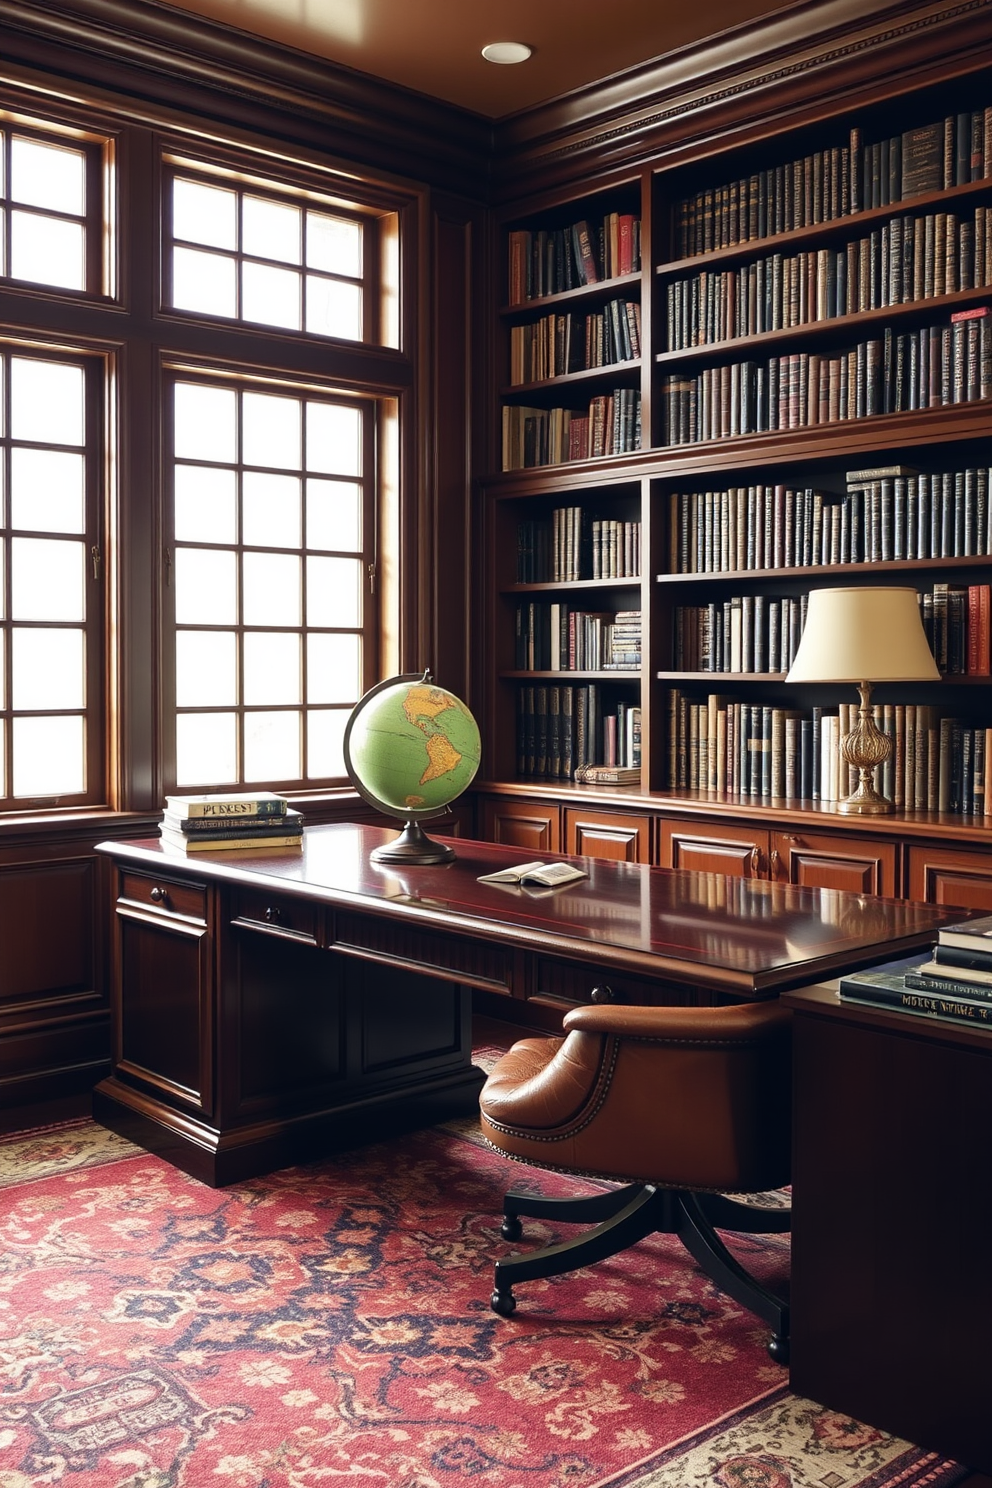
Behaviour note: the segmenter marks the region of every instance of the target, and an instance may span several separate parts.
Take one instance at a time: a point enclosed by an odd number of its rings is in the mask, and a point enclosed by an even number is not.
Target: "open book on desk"
[[[497,871],[479,878],[477,882],[516,886],[535,886],[545,888],[555,888],[588,877],[586,872],[568,863],[555,863],[547,864],[539,860]]]

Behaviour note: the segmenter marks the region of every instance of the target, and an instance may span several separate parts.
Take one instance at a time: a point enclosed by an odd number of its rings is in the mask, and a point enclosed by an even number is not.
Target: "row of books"
[[[592,369],[640,358],[640,303],[617,298],[610,301],[600,310],[585,314],[573,312],[551,314],[531,323],[512,327],[510,335],[510,384],[519,385],[546,380],[576,371]]]
[[[509,234],[509,304],[513,305],[639,271],[641,263],[640,220],[636,215],[609,212],[597,226],[584,219],[558,229],[511,230]]]
[[[641,447],[641,400],[639,390],[617,387],[611,393],[592,398],[585,413],[559,407],[547,409],[504,404],[502,423],[502,467],[504,471],[596,458],[635,451]]]
[[[780,800],[834,802],[843,800],[857,788],[857,774],[840,753],[841,742],[857,720],[858,704],[842,704],[832,711],[817,707],[801,710],[746,703],[718,693],[699,699],[672,688],[669,699],[668,767],[673,789],[702,790]],[[893,740],[893,753],[873,774],[874,784],[899,811],[925,810],[992,818],[992,793],[985,793],[986,761],[992,758],[992,730],[983,723],[940,715],[933,705],[889,704],[873,707],[875,722]]]
[[[992,173],[992,107],[955,114],[865,146],[859,126],[850,130],[847,143],[832,146],[784,164],[717,186],[701,190],[678,203],[675,222],[675,247],[682,258],[773,236],[986,178]]]
[[[808,595],[775,597],[749,594],[699,606],[677,606],[673,619],[673,657],[675,669],[690,672],[779,674],[788,671],[796,655],[805,621],[808,602]]]
[[[641,664],[642,648],[641,611],[593,612],[575,609],[562,601],[535,601],[520,602],[516,608],[515,665],[518,670],[537,671],[561,671],[638,670]]]
[[[782,485],[738,487],[702,492],[672,492],[669,496],[669,570],[674,573],[714,573],[842,564],[976,556],[992,553],[992,511],[988,502],[991,471],[987,466],[923,474],[901,464],[848,472],[848,494],[844,496]]]
[[[918,955],[845,976],[838,982],[840,999],[917,1015],[968,1023],[976,1027],[992,1026],[992,916],[982,916],[941,928],[929,959],[921,962]]]
[[[677,350],[823,321],[895,305],[914,302],[992,284],[992,212],[980,205],[969,220],[948,212],[916,217],[897,217],[866,236],[836,249],[828,247],[785,256],[779,253],[725,271],[706,271],[668,283],[666,294],[668,349]]]
[[[517,533],[517,581],[521,583],[572,582],[593,579],[639,577],[641,569],[641,522],[593,516],[582,507],[555,508],[549,520],[527,520],[519,523]]]
[[[927,327],[895,336],[891,331],[837,354],[802,353],[705,369],[696,375],[674,374],[663,377],[664,444],[677,445],[750,434],[808,427],[883,414],[970,402],[992,396],[992,320],[986,311],[957,313],[950,324]]]
[[[275,793],[262,791],[252,794],[212,794],[167,796],[160,831],[163,843],[180,852],[219,851],[277,849],[282,851],[303,847],[303,814],[290,807],[286,798]]]
[[[578,685],[526,685],[517,691],[517,774],[522,778],[572,779],[577,771],[591,767],[639,769],[641,762],[641,707],[619,701],[607,707],[599,684]]]

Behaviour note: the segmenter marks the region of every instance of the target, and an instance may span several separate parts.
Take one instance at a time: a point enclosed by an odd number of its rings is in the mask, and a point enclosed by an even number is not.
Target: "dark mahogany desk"
[[[507,1020],[528,1000],[561,1012],[607,986],[615,1000],[644,1003],[714,1003],[766,997],[925,946],[957,912],[841,893],[587,859],[588,879],[563,890],[543,892],[480,885],[478,875],[521,860],[519,850],[458,839],[454,863],[416,869],[373,866],[369,851],[396,833],[375,827],[343,824],[308,828],[304,852],[177,854],[154,840],[100,845],[113,864],[115,913],[112,1072],[94,1094],[94,1116],[210,1184],[223,1184],[474,1107],[483,1076],[471,1063],[471,989],[506,998]]]

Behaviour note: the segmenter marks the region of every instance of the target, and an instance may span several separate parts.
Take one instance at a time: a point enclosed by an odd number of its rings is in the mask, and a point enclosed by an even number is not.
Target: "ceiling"
[[[785,8],[790,0],[648,0],[169,0],[170,5],[376,76],[493,118],[500,118],[732,27]],[[524,41],[534,49],[528,62],[511,66],[488,63],[479,54],[487,42]]]

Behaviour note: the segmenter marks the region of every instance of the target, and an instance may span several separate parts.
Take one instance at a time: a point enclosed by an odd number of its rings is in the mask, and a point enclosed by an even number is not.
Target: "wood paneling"
[[[646,815],[565,809],[565,850],[572,853],[631,862],[646,863],[651,861],[651,819]]]
[[[536,802],[532,805],[519,801],[497,799],[486,799],[483,804],[484,834],[486,840],[520,848],[524,851],[536,853],[560,850],[560,812],[557,806]]]
[[[929,846],[913,846],[909,848],[908,896],[928,903],[992,912],[992,859],[987,853],[958,851]]]
[[[897,886],[897,849],[894,843],[831,836],[823,834],[773,832],[771,836],[770,861],[770,876],[780,881],[816,888],[836,889],[859,894],[893,896]]]
[[[686,822],[662,818],[659,824],[660,841],[659,860],[662,867],[722,874],[745,878],[765,877],[768,860],[768,832],[757,828],[752,829],[746,824],[722,826],[715,823]]]

